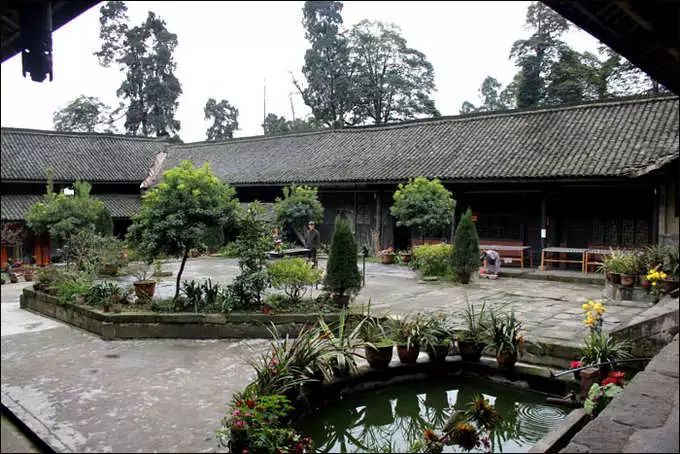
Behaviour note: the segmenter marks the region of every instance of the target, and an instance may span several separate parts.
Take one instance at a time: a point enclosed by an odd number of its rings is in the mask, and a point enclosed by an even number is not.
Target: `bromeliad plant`
[[[445,359],[453,342],[452,330],[450,320],[446,315],[440,314],[435,314],[426,316],[422,327],[421,338],[422,345],[426,350],[431,360],[441,360]]]

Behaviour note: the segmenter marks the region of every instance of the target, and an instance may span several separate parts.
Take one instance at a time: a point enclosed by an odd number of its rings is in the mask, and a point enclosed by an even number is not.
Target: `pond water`
[[[526,452],[561,420],[565,418],[569,410],[545,403],[545,395],[526,389],[493,382],[487,378],[460,376],[395,385],[354,394],[322,409],[300,421],[298,428],[304,433],[311,436],[318,452],[408,452],[413,442],[421,438],[424,430],[432,425],[438,431],[444,426],[453,410],[465,410],[476,394],[483,394],[502,416],[505,428],[497,432],[492,439],[494,452]],[[462,452],[461,448],[447,445],[443,452]],[[470,452],[486,452],[481,445],[479,450]]]

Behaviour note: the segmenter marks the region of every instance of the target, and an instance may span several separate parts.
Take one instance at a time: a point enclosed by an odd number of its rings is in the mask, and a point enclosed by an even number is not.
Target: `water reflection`
[[[407,452],[412,443],[419,439],[426,428],[433,426],[439,429],[445,424],[453,410],[464,410],[475,394],[481,393],[494,405],[503,418],[503,423],[492,435],[493,451],[525,452],[567,414],[565,409],[546,405],[544,397],[535,393],[477,378],[454,377],[445,380],[398,385],[349,397],[316,413],[311,417],[300,423],[300,429],[314,438],[315,447],[321,452],[353,452],[380,451]],[[444,452],[456,452],[457,447],[447,446]]]

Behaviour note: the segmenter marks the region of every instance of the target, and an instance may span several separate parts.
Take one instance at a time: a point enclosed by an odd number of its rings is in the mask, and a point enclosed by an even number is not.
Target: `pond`
[[[526,389],[494,382],[486,378],[471,376],[458,376],[389,386],[384,388],[353,394],[325,407],[300,421],[298,427],[304,433],[311,436],[318,452],[408,452],[413,442],[421,437],[425,429],[432,426],[440,431],[454,410],[464,410],[476,394],[482,394],[494,405],[504,420],[504,427],[493,436],[493,451],[514,452],[526,452],[568,414],[570,410],[545,403],[545,395]],[[443,452],[461,452],[460,447],[446,446]],[[479,451],[471,452],[486,452],[481,445]]]

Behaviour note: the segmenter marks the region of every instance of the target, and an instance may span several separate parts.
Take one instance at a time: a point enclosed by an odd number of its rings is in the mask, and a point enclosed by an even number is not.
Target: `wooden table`
[[[296,257],[308,257],[310,249],[304,248],[296,248],[294,249],[286,249],[279,252],[275,251],[270,251],[268,254],[270,258]]]
[[[533,268],[533,260],[531,252],[531,246],[518,246],[502,245],[484,244],[480,244],[480,250],[487,250],[489,249],[499,251],[508,251],[519,252],[519,258],[515,257],[505,257],[501,256],[501,262],[504,260],[512,260],[510,261],[519,260],[520,264],[522,270],[524,269],[525,251],[528,251],[528,255],[530,264],[530,268]]]
[[[585,272],[584,262],[585,264],[585,254],[588,249],[580,248],[556,247],[550,247],[542,249],[541,262],[541,270],[544,271],[544,267],[546,263],[577,263],[581,264],[581,271]],[[546,254],[550,254],[555,253],[570,255],[580,255],[580,260],[576,260],[567,258],[566,259],[554,258],[546,258]]]

